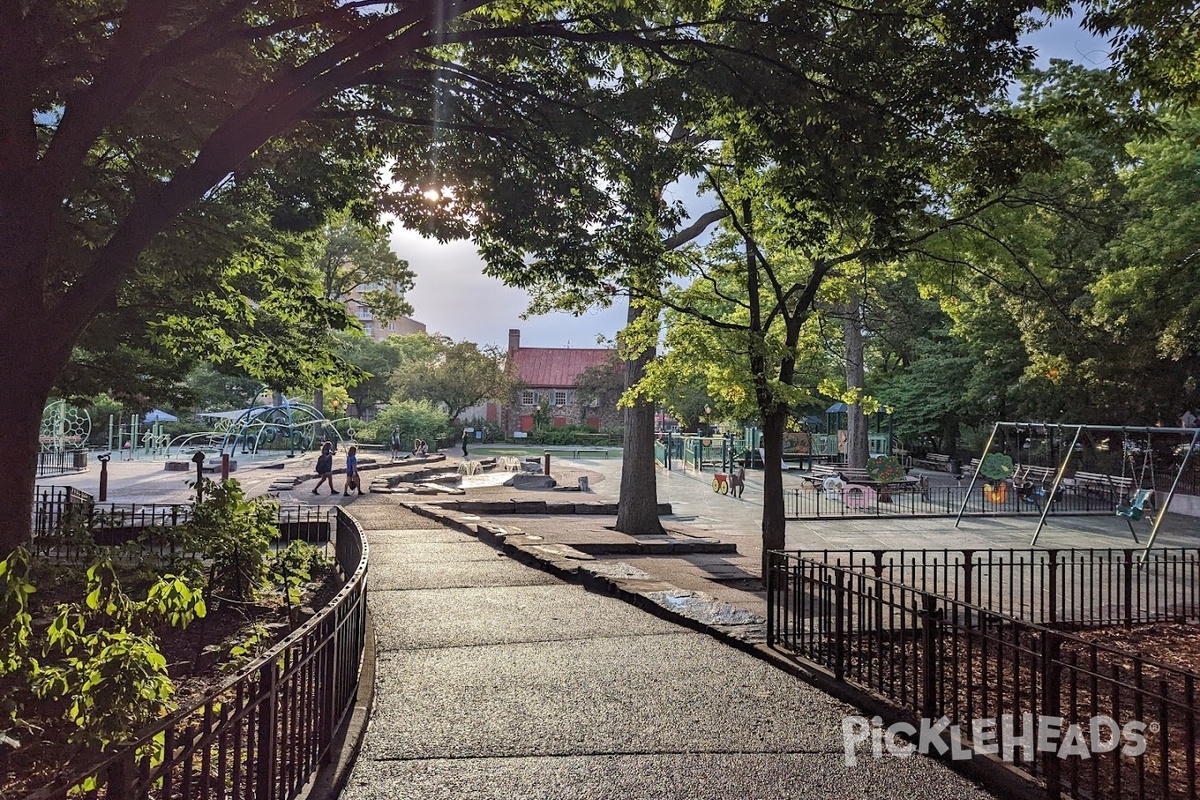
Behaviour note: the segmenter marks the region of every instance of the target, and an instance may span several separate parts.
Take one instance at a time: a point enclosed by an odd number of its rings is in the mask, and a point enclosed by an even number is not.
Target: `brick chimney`
[[[510,329],[508,333],[508,354],[513,354],[520,349],[520,329]]]

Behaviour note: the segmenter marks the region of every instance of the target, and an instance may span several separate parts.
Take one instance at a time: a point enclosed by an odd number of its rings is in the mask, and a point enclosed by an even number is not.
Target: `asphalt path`
[[[701,633],[685,630],[613,598],[598,595],[511,560],[475,538],[408,517],[412,528],[394,528],[405,519],[390,506],[375,513],[365,501],[354,509],[367,528],[371,549],[369,602],[377,633],[376,692],[368,733],[342,796],[346,800],[396,800],[402,798],[574,798],[727,800],[742,798],[985,798],[991,796],[941,764],[925,757],[872,759],[866,752],[855,766],[846,766],[841,721],[855,710],[770,665]]]

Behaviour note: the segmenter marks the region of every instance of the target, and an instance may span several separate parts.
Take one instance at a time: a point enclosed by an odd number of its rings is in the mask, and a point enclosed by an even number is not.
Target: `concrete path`
[[[862,760],[854,767],[845,766],[840,721],[854,710],[780,670],[703,634],[684,630],[618,600],[594,594],[509,559],[473,537],[447,530],[398,507],[393,499],[363,497],[351,511],[367,528],[371,549],[369,601],[377,631],[376,694],[367,735],[342,797],[348,800],[396,800],[400,798],[608,798],[628,800],[639,798],[857,798],[869,795],[907,798],[982,798],[991,797],[942,765],[925,758]]]

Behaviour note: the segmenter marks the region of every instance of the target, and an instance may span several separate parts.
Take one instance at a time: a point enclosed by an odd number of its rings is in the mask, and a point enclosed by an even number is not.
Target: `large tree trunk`
[[[769,551],[783,549],[786,545],[786,527],[782,473],[782,439],[788,414],[788,407],[778,404],[768,413],[764,414],[763,425],[764,472],[763,508],[762,521],[763,547],[761,568],[764,586],[768,575]]]
[[[44,348],[38,333],[47,321],[20,320],[17,325],[0,324],[0,363],[5,365],[4,390],[0,392],[0,450],[11,471],[15,473],[13,484],[6,489],[4,502],[0,502],[0,559],[30,540],[38,445],[42,413],[55,379],[65,359],[55,354],[53,348]]]
[[[654,450],[654,403],[641,398],[624,412],[624,444],[622,460],[622,472],[616,530],[628,534],[660,534],[664,532],[658,516],[656,481],[657,468]],[[625,387],[631,387],[642,377],[645,366],[656,354],[656,348],[652,346],[627,364]],[[631,297],[628,320],[631,327],[644,315],[658,312],[634,302]]]
[[[847,305],[843,322],[846,384],[848,390],[858,389],[860,398],[865,385],[864,356],[864,345],[862,331],[862,299],[855,293]],[[866,467],[869,451],[867,421],[860,401],[848,405],[847,440],[847,467],[860,469]]]

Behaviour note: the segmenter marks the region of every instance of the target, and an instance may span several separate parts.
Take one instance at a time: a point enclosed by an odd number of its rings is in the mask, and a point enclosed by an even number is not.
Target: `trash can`
[[[589,480],[587,476],[580,476],[578,479],[578,487],[581,492],[589,492]]]

